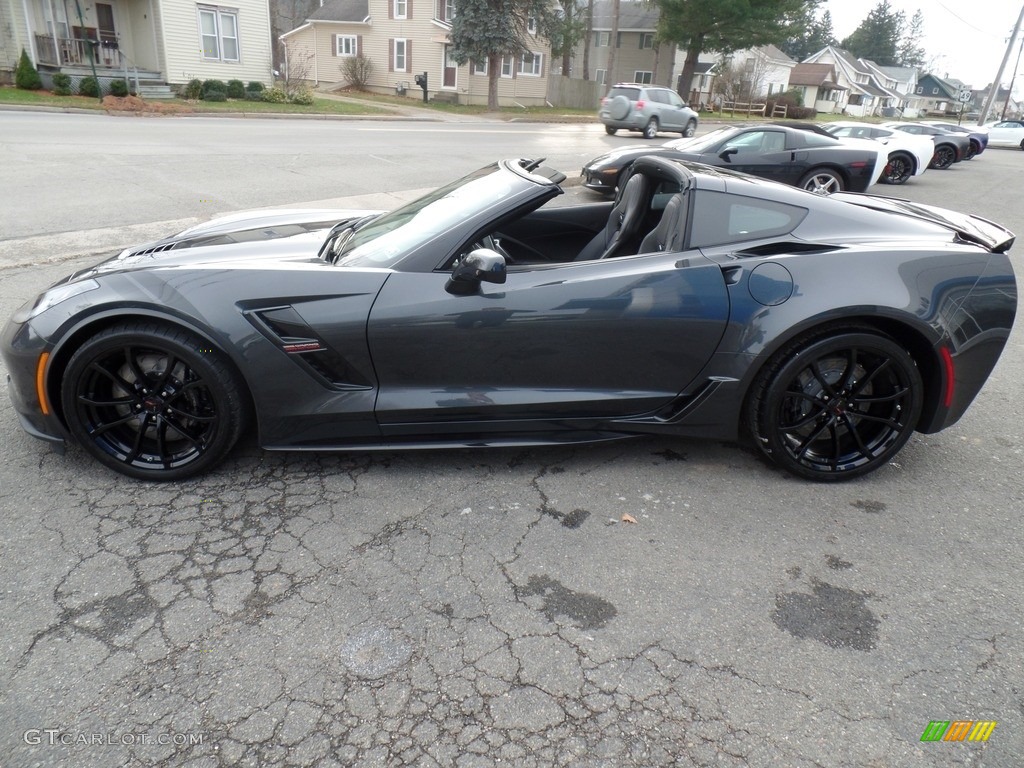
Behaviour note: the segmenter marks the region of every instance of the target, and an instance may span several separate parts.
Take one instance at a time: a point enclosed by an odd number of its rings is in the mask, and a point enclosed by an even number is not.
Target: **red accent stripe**
[[[945,381],[945,393],[943,403],[946,408],[950,408],[953,400],[955,376],[954,365],[953,359],[948,347],[940,347],[940,353],[944,367]]]

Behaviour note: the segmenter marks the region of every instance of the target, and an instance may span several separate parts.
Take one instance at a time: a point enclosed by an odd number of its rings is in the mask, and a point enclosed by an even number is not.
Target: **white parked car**
[[[889,184],[904,184],[910,177],[924,173],[931,162],[935,151],[934,141],[929,137],[913,135],[875,124],[847,121],[836,121],[821,126],[829,133],[837,138],[846,139],[858,139],[876,141],[886,146],[888,154],[887,161],[878,179],[879,182]]]
[[[1018,120],[1006,120],[987,123],[984,127],[988,129],[989,141],[990,146],[1015,147],[1024,148],[1024,121]]]

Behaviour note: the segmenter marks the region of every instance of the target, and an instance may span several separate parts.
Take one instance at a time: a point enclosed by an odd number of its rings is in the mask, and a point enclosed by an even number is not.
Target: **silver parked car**
[[[685,137],[693,137],[698,125],[698,114],[684,103],[677,93],[668,88],[635,83],[621,83],[612,87],[607,96],[602,100],[598,115],[608,134],[613,135],[620,129],[640,131],[646,139],[653,139],[660,130],[680,133]]]

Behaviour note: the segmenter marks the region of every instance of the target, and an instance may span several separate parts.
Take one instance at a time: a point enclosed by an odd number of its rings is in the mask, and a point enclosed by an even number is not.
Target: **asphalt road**
[[[490,766],[1021,766],[1024,756],[1024,599],[1020,516],[1024,500],[1024,338],[1018,326],[996,371],[962,422],[942,434],[914,437],[895,462],[865,479],[827,488],[782,475],[742,446],[649,438],[597,447],[343,455],[266,454],[247,442],[220,470],[199,480],[156,487],[113,476],[73,450],[60,457],[22,433],[6,397],[0,403],[0,766]],[[27,241],[80,227],[100,229],[201,217],[208,197],[217,209],[358,195],[393,194],[443,181],[503,154],[547,154],[569,172],[606,146],[632,141],[604,136],[601,126],[435,125],[111,118],[0,113],[0,247],[16,253]],[[975,160],[880,191],[979,213],[1024,233],[1024,152],[991,150]],[[81,260],[0,268],[0,318],[70,269],[89,262]],[[985,743],[921,742],[922,732],[932,720],[997,721]]]

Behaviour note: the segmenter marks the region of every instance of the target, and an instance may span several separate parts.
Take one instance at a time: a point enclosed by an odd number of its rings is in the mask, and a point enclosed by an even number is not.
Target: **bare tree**
[[[736,60],[735,55],[723,56],[720,60],[717,68],[718,74],[715,79],[713,89],[716,94],[721,96],[724,101],[741,102],[753,102],[766,96],[765,87],[769,68],[767,58],[754,53],[741,61]]]
[[[620,0],[612,0],[612,29],[610,35],[610,48],[607,65],[607,70],[605,88],[604,90],[606,94],[617,81],[614,74],[615,70],[617,44],[619,31],[620,5]]]

